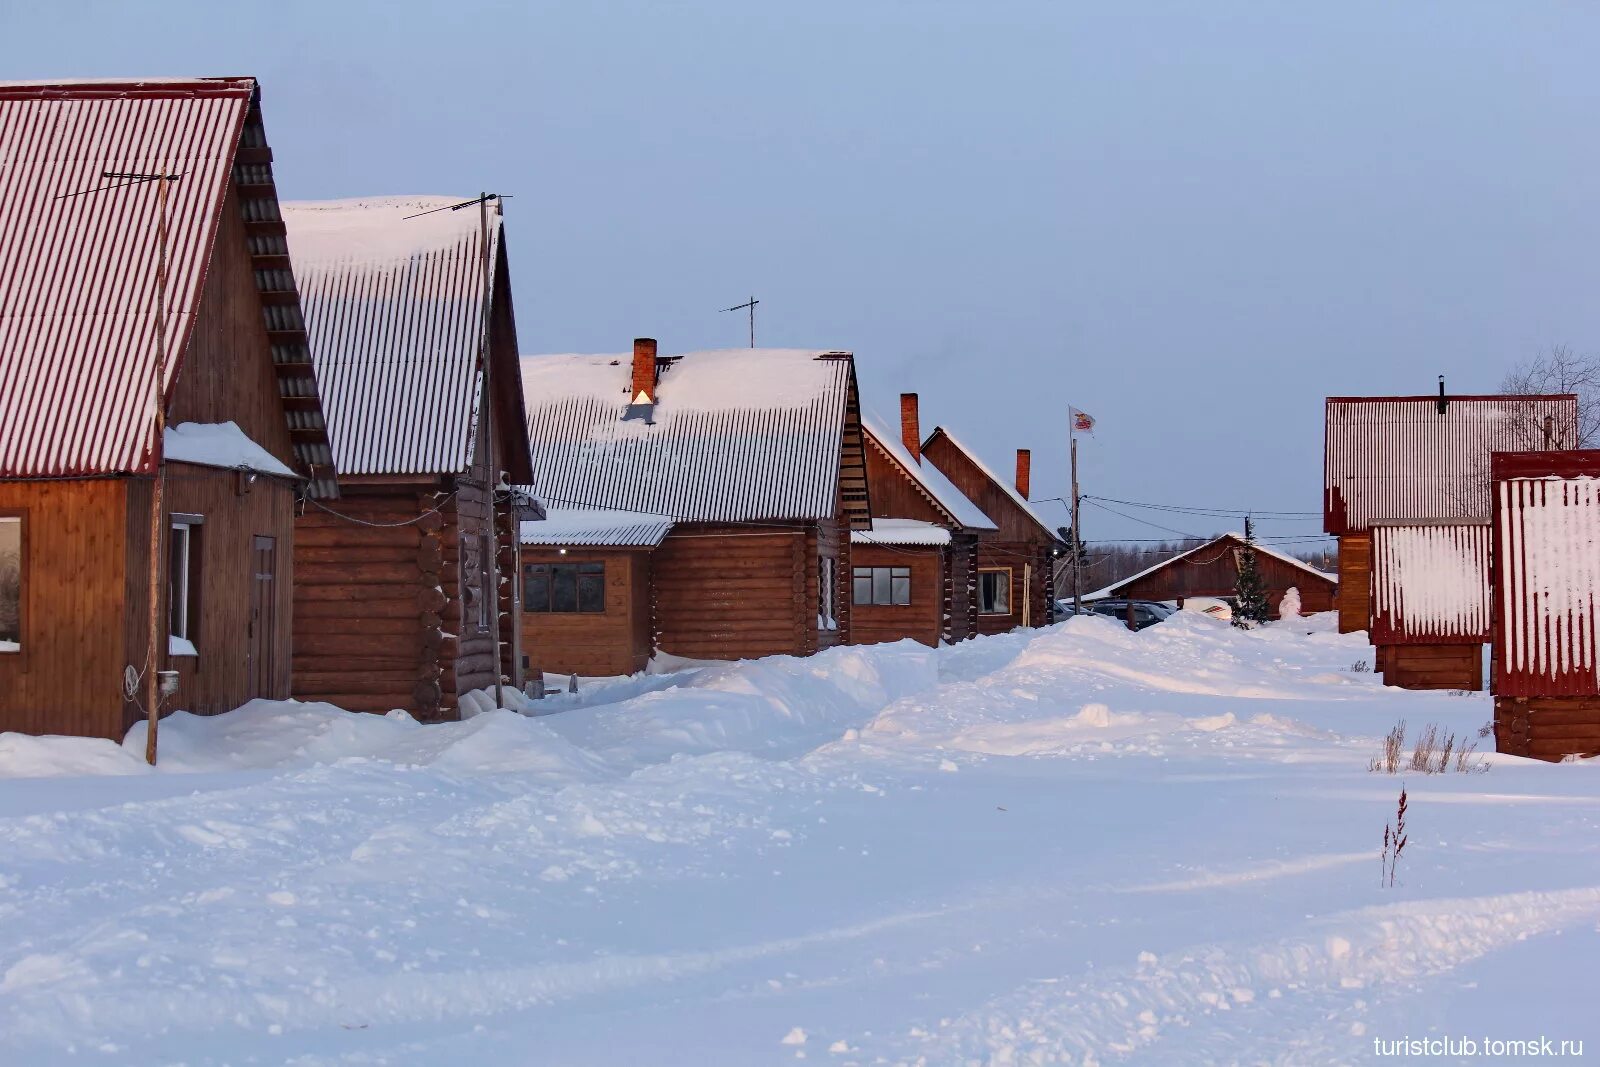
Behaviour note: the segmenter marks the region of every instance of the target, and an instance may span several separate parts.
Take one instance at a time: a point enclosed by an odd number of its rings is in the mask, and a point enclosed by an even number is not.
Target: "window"
[[[1010,614],[1011,571],[1007,569],[979,570],[978,594],[979,594],[979,614],[1003,615]]]
[[[911,605],[910,567],[856,567],[853,571],[853,603],[859,605],[904,606]]]
[[[823,630],[838,630],[836,614],[837,560],[831,557],[822,557],[819,561],[819,586],[818,590],[819,600],[818,627]]]
[[[524,564],[524,611],[532,613],[603,613],[605,609],[605,565],[602,561],[576,563]]]
[[[197,655],[197,639],[198,635],[202,520],[200,516],[173,515],[169,540],[168,599],[169,621],[169,655]]]
[[[0,654],[22,652],[23,604],[23,575],[25,554],[24,523],[21,514],[0,515]]]

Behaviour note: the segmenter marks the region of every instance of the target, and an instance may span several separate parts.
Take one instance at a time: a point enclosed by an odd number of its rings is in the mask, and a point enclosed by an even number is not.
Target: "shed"
[[[292,517],[297,490],[325,499],[337,492],[319,396],[284,240],[257,82],[249,77],[0,85],[0,356],[0,729],[120,738],[144,714],[151,672],[176,671],[179,690],[162,708],[222,712],[255,697],[288,697],[293,605]],[[174,174],[167,206],[165,335],[157,342],[154,280],[160,255],[157,183],[109,183],[104,172],[147,172],[156,166]],[[168,633],[150,657],[152,616]],[[169,428],[155,433],[158,387]],[[149,604],[153,560],[160,603]]]
[[[1588,756],[1600,754],[1600,585],[1600,451],[1584,450],[1559,453],[1506,453],[1494,455],[1491,575],[1494,654],[1493,658],[1494,726],[1497,751],[1551,760],[1574,754]]]
[[[804,655],[846,641],[851,607],[839,584],[850,563],[850,531],[868,529],[870,513],[853,357],[848,352],[798,349],[735,349],[660,356],[654,339],[639,338],[630,354],[529,356],[521,361],[533,462],[533,491],[559,515],[563,511],[616,514],[624,527],[641,514],[672,523],[657,544],[605,545],[562,533],[535,535],[570,565],[587,564],[608,590],[628,590],[626,600],[606,598],[603,613],[650,620],[647,628],[582,618],[585,612],[526,595],[542,581],[544,557],[524,565],[524,626],[534,667],[563,674],[584,667],[590,654],[580,646],[597,625],[629,634],[629,646],[607,661],[614,666],[638,666],[655,650],[695,659],[739,659],[778,654]],[[631,550],[627,583],[614,574],[616,551]]]
[[[284,217],[301,287],[343,495],[338,507],[308,507],[297,521],[294,695],[360,711],[404,709],[423,721],[455,718],[467,693],[521,680],[515,576],[522,500],[509,486],[531,480],[506,246],[498,203],[489,204],[486,251],[479,209],[453,211],[454,197],[408,196],[285,204]],[[504,577],[498,591],[490,587],[491,557]],[[486,258],[490,272],[487,310],[483,269]]]
[[[1002,479],[971,449],[962,444],[948,428],[939,425],[923,444],[922,455],[992,522],[996,528],[978,532],[978,633],[997,634],[1019,627],[1042,627],[1053,622],[1054,588],[1054,561],[1063,545],[1058,535],[1030,503],[1031,451],[1018,449],[1014,480]]]
[[[1522,395],[1331,397],[1326,399],[1325,434],[1324,532],[1339,538],[1340,631],[1368,630],[1371,620],[1372,523],[1377,520],[1480,518],[1489,515],[1489,457],[1493,452],[1562,450],[1574,447],[1577,435],[1577,400],[1574,395]]]
[[[1388,685],[1416,689],[1481,690],[1483,686],[1482,652],[1490,630],[1489,563],[1490,529],[1487,519],[1380,521],[1372,523],[1372,621],[1369,634],[1377,650],[1377,666]]]
[[[1186,599],[1197,597],[1230,598],[1236,594],[1240,555],[1249,547],[1256,553],[1258,571],[1266,588],[1272,617],[1278,618],[1283,597],[1291,587],[1299,591],[1302,613],[1315,613],[1333,609],[1338,579],[1300,560],[1257,543],[1250,545],[1241,533],[1229,532],[1084,597],[1095,600],[1113,597],[1176,603],[1181,607]]]
[[[851,533],[851,643],[873,643],[910,638],[931,646],[967,639],[977,634],[977,553],[980,534],[997,530],[996,525],[922,455],[917,393],[901,394],[899,435],[870,417],[864,419],[867,475],[873,516],[871,529]]]

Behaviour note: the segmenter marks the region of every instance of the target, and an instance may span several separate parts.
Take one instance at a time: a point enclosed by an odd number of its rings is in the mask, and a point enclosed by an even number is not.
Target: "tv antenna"
[[[759,301],[753,296],[745,303],[728,308],[722,309],[723,313],[747,309],[749,314],[749,347],[753,349],[755,345],[755,336],[754,321],[755,309]]]

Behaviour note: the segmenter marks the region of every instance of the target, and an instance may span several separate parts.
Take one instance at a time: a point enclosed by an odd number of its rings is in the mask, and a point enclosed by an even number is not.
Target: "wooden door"
[[[276,604],[276,539],[270,536],[255,535],[252,540],[249,635],[249,696],[254,697],[276,698],[282,695],[275,691],[274,681],[276,670],[274,651],[276,630],[275,608]]]

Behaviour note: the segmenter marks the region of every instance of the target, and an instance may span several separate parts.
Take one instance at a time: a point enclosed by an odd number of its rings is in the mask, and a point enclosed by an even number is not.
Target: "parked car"
[[[1127,622],[1130,603],[1132,607],[1133,628],[1138,631],[1168,619],[1174,610],[1167,605],[1158,602],[1141,600],[1130,601],[1126,599],[1113,599],[1101,600],[1085,606],[1099,614]]]
[[[1227,601],[1222,599],[1209,597],[1195,597],[1185,599],[1182,610],[1201,613],[1223,621],[1231,621],[1233,614],[1233,606]]]

